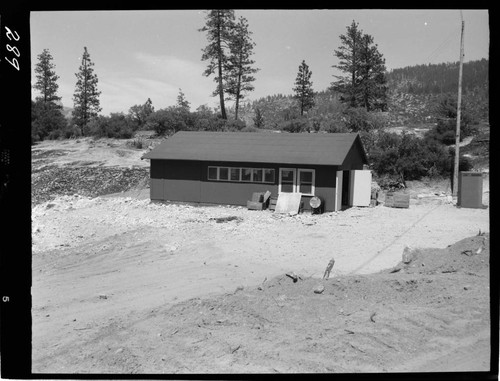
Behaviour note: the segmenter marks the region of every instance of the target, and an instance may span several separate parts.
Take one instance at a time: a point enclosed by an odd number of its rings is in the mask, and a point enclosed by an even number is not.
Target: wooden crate
[[[409,208],[410,200],[410,196],[411,195],[400,192],[388,192],[387,191],[384,205],[388,207],[401,208]]]
[[[276,205],[277,201],[277,197],[271,197],[269,200],[269,209],[273,211],[275,210]]]
[[[252,201],[247,201],[247,208],[250,210],[263,210],[264,208],[264,203],[260,202]]]

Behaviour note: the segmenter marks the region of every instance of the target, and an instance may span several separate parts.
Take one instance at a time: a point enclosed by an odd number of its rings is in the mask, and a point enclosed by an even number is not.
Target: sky
[[[202,50],[207,44],[206,33],[198,30],[205,25],[206,12],[202,10],[168,10],[130,11],[39,11],[30,13],[32,84],[35,80],[34,68],[43,49],[48,49],[52,55],[63,105],[73,108],[73,93],[84,47],[88,50],[99,82],[101,115],[119,112],[127,113],[131,105],[144,104],[149,97],[156,110],[175,105],[181,88],[193,111],[202,104],[213,108],[218,106],[218,97],[211,96],[216,86],[213,77],[202,76],[207,64],[201,60]],[[312,72],[311,80],[315,91],[326,90],[340,73],[332,66],[339,63],[333,52],[341,46],[340,37],[354,19],[363,33],[371,35],[385,59],[387,70],[429,63],[455,62],[459,61],[461,18],[465,21],[464,36],[464,62],[489,58],[489,19],[487,10],[359,10],[235,10],[235,18],[246,17],[254,44],[254,67],[260,69],[255,76],[255,90],[246,94],[245,100],[254,100],[273,94],[291,94],[300,63],[304,60]],[[32,89],[33,98],[39,94]]]

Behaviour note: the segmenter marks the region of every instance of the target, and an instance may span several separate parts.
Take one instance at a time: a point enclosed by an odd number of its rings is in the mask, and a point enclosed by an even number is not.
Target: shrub
[[[404,183],[407,180],[418,180],[426,176],[430,177],[443,176],[448,175],[450,170],[449,163],[450,157],[449,153],[444,146],[436,142],[418,138],[418,137],[408,134],[398,135],[393,133],[381,132],[375,139],[369,157],[372,168],[376,171],[377,175],[382,176],[386,175],[390,181],[400,181]]]
[[[450,145],[455,144],[456,124],[456,118],[445,119],[445,118],[438,119],[435,127],[430,130],[426,133],[425,138],[431,140],[435,140],[441,143],[446,145]],[[460,132],[460,142],[464,138],[472,135],[477,132],[477,127],[470,125],[461,123]]]
[[[63,136],[62,135],[61,130],[57,129],[58,130],[54,130],[50,131],[46,137],[46,139],[51,140],[56,140]]]
[[[238,120],[226,120],[225,126],[225,130],[230,131],[240,131],[244,128],[246,127],[246,123],[244,121]]]
[[[343,111],[342,116],[342,120],[348,130],[354,132],[375,130],[379,130],[387,124],[387,118],[384,113],[374,112],[368,112],[363,106],[358,108],[348,108]]]
[[[68,123],[68,125],[65,129],[61,131],[61,135],[60,137],[65,139],[69,139],[81,137],[81,129],[77,127],[79,126],[73,125],[69,125]]]
[[[459,156],[459,171],[469,171],[473,169],[473,164],[471,159],[465,156]],[[454,169],[455,151],[455,147],[449,147],[449,157],[448,164],[450,172],[451,173],[453,173]]]
[[[312,128],[315,132],[319,132],[321,128],[322,122],[322,120],[320,118],[316,117],[311,119]]]
[[[133,122],[122,113],[112,113],[109,117],[105,116],[99,116],[90,122],[87,127],[90,135],[97,137],[102,137],[122,139],[130,139],[133,135]]]
[[[243,128],[239,131],[244,132],[258,132],[261,130],[257,128],[252,126],[247,126]]]
[[[264,117],[261,110],[257,107],[255,110],[255,115],[253,119],[254,125],[255,127],[260,129],[265,127],[265,122]]]
[[[329,121],[324,124],[324,129],[326,132],[333,133],[344,133],[349,132],[349,130],[345,124],[344,122],[337,118],[336,118]]]
[[[196,119],[195,124],[195,130],[210,131],[224,131],[226,127],[226,120],[223,119],[216,116],[208,116]]]
[[[400,176],[396,175],[383,174],[382,176],[376,178],[377,183],[382,189],[389,190],[393,191],[394,190],[406,188],[403,180]]]
[[[438,101],[433,111],[434,115],[436,118],[436,126],[426,134],[426,138],[429,139],[436,140],[444,144],[450,145],[455,143],[455,138],[457,119],[457,107],[458,105],[456,97],[445,93]],[[472,135],[478,131],[476,127],[478,119],[464,101],[461,106],[460,133],[460,141],[464,138]]]
[[[298,133],[311,130],[306,119],[302,118],[298,119],[293,119],[286,121],[280,123],[279,128],[284,131],[291,133]]]
[[[50,102],[46,103],[39,100],[35,102],[31,101],[31,133],[32,141],[43,140],[46,138],[51,139],[56,139],[61,135],[61,131],[65,129],[67,125],[67,121],[62,114],[60,106],[54,104]]]
[[[199,126],[212,127],[211,123],[198,122],[200,119],[204,119],[206,114],[204,113],[192,113],[184,108],[178,107],[167,107],[169,108],[157,110],[149,115],[145,124],[146,128],[154,130],[157,135],[161,136],[167,134],[173,134],[179,131],[198,129],[204,129]],[[212,117],[207,115],[206,118],[211,121]]]
[[[127,146],[138,149],[143,149],[146,144],[142,138],[137,138],[133,140],[128,142],[127,141]]]

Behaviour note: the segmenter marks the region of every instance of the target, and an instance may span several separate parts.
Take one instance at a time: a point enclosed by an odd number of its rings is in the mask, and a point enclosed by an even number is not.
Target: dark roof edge
[[[361,150],[365,164],[369,164],[368,162],[368,158],[362,141],[359,133],[356,133],[357,136],[356,137],[354,142],[359,144],[361,148]]]

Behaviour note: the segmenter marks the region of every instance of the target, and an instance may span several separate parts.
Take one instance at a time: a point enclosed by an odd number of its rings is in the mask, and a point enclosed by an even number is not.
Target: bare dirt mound
[[[129,168],[70,166],[60,167],[52,166],[46,167],[41,170],[32,172],[32,187],[31,195],[32,205],[36,205],[54,199],[58,196],[76,194],[88,197],[95,197],[112,193],[124,192],[133,189],[145,188],[149,181],[149,168]]]
[[[54,199],[58,196],[77,195],[92,197],[143,189],[149,185],[149,162],[139,159],[148,149],[137,149],[131,144],[132,140],[83,138],[78,140],[44,141],[32,147],[32,163],[31,190],[32,206]]]
[[[79,344],[79,356],[65,358],[66,366],[80,372],[153,373],[354,372],[457,371],[488,371],[490,356],[489,283],[489,235],[468,238],[446,248],[414,251],[411,262],[398,264],[395,268],[369,275],[336,276],[326,280],[301,276],[296,283],[284,274],[252,287],[238,287],[231,293],[204,298],[195,298],[170,306],[156,308],[131,321],[110,321]],[[319,293],[313,292],[320,286],[325,289]],[[65,349],[60,347],[58,351],[63,357]],[[49,356],[44,362],[54,361]]]

